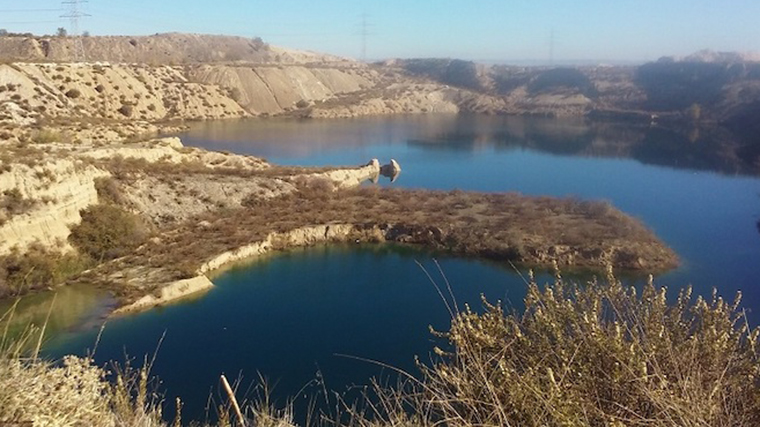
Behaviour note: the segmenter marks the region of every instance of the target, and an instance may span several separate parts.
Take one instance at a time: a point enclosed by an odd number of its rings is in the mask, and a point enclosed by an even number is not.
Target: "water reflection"
[[[4,317],[2,324],[3,330],[8,327],[9,336],[16,336],[31,326],[40,327],[45,323],[48,316],[45,337],[59,336],[67,332],[72,332],[89,329],[101,321],[115,304],[115,300],[103,291],[90,286],[73,285],[61,287],[53,291],[48,291],[37,293],[20,298],[16,305],[16,300],[8,299],[0,302],[0,317]],[[54,303],[54,310],[49,310]],[[11,324],[5,324],[9,319]]]
[[[645,164],[737,174],[754,175],[760,173],[760,152],[751,141],[722,128],[697,128],[677,130],[657,125],[591,121],[580,118],[548,118],[442,114],[422,116],[363,118],[344,120],[291,120],[280,119],[214,122],[197,124],[183,138],[188,145],[198,145],[211,149],[248,153],[271,158],[277,163],[299,164],[318,153],[366,149],[368,158],[373,156],[373,146],[382,145],[411,147],[430,151],[439,150],[469,152],[494,149],[500,150],[525,149],[561,155],[613,158],[631,158]]]

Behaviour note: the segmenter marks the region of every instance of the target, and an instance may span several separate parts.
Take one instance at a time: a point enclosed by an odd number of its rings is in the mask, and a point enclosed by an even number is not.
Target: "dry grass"
[[[37,244],[33,244],[24,252],[14,249],[8,254],[0,257],[0,298],[21,295],[32,291],[55,286],[80,273],[92,265],[91,259],[73,253],[63,253],[55,249],[49,249]]]
[[[469,427],[482,426],[612,426],[616,427],[751,426],[760,424],[760,363],[757,340],[760,330],[750,330],[738,300],[728,304],[714,293],[710,301],[692,297],[690,288],[682,290],[670,304],[665,290],[649,283],[641,290],[623,285],[609,273],[606,281],[582,284],[566,283],[557,272],[555,283],[542,289],[531,279],[523,313],[505,313],[500,302],[491,304],[484,300],[485,311],[480,315],[466,306],[463,311],[452,311],[452,324],[448,333],[433,332],[446,343],[434,349],[439,356],[430,364],[420,364],[420,379],[408,374],[394,387],[377,384],[355,403],[338,399],[337,412],[313,418],[305,425],[330,425],[338,427],[433,426]],[[151,390],[147,358],[143,369],[115,368],[112,373],[93,365],[91,359],[68,356],[58,363],[39,360],[28,352],[37,340],[38,331],[31,329],[20,338],[9,340],[5,332],[0,341],[0,424],[33,421],[35,425],[78,426],[162,426],[160,399]],[[264,397],[244,407],[241,420],[228,401],[218,405],[218,422],[192,425],[230,427],[238,425],[284,427],[293,426],[292,407],[276,411]],[[171,425],[181,425],[179,416]]]
[[[91,357],[65,356],[62,360],[54,362],[38,358],[39,344],[46,328],[38,329],[31,326],[19,335],[9,336],[8,327],[12,321],[13,313],[12,309],[0,317],[0,327],[4,328],[0,341],[0,425],[60,426],[149,427],[166,425],[161,418],[160,401],[155,394],[150,393],[149,382],[149,363],[140,369],[133,369],[128,365],[123,368],[114,365],[114,373],[94,365]]]
[[[355,224],[355,233],[344,240],[385,241],[418,245],[465,255],[547,267],[557,260],[561,266],[603,270],[605,265],[612,264],[617,268],[655,271],[673,268],[678,263],[675,254],[661,243],[646,227],[605,203],[505,194],[421,191],[364,188],[334,193],[317,186],[305,186],[299,193],[248,204],[249,209],[231,209],[213,212],[186,222],[178,227],[163,231],[160,241],[150,242],[133,255],[122,260],[120,266],[148,266],[167,270],[173,278],[188,278],[207,260],[223,252],[265,239],[271,232],[287,232],[303,226],[330,224]]]
[[[392,389],[377,387],[366,412],[354,413],[352,424],[360,426],[402,425],[437,426],[669,426],[754,426],[760,423],[760,360],[758,356],[758,329],[749,330],[743,311],[738,308],[739,296],[731,305],[713,293],[711,301],[692,297],[690,288],[682,290],[674,304],[667,304],[666,289],[647,284],[641,292],[623,285],[610,275],[607,282],[594,282],[582,285],[564,283],[561,279],[542,290],[531,282],[523,314],[506,314],[498,304],[492,305],[485,301],[486,313],[477,315],[468,308],[454,315],[450,331],[439,335],[449,341],[445,349],[435,348],[441,358],[431,366],[421,366],[424,379],[407,382],[406,387]]]

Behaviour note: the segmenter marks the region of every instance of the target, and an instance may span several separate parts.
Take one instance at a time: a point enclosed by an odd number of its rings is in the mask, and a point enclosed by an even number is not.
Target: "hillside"
[[[259,38],[251,39],[231,36],[176,33],[167,33],[147,36],[110,36],[82,37],[81,41],[86,53],[85,59],[90,62],[137,63],[156,65],[172,65],[229,62],[296,64],[320,62],[348,63],[351,61],[334,56],[273,47],[265,43]],[[0,62],[71,62],[75,60],[75,45],[77,38],[65,37],[22,35],[0,37]]]
[[[553,115],[573,115],[596,114],[624,117],[636,117],[648,121],[652,114],[678,121],[726,122],[745,108],[760,99],[760,63],[752,60],[756,56],[703,51],[681,59],[666,58],[637,67],[594,66],[578,67],[524,67],[499,65],[489,66],[453,59],[418,59],[386,61],[383,65],[396,68],[407,74],[432,80],[445,84],[504,99],[507,105],[517,111]]]
[[[350,117],[358,115],[439,112],[468,112],[498,114],[528,114],[552,116],[590,116],[648,122],[655,113],[661,121],[688,123],[724,123],[735,129],[744,125],[760,97],[760,67],[756,54],[703,51],[681,58],[666,58],[637,67],[592,66],[580,67],[525,67],[481,64],[457,59],[416,59],[392,60],[370,65],[337,56],[285,49],[269,45],[262,40],[228,36],[171,33],[146,36],[102,36],[81,38],[87,62],[72,76],[66,64],[74,60],[76,38],[22,35],[0,37],[0,59],[28,77],[22,86],[31,88],[42,98],[58,98],[59,102],[28,102],[33,109],[42,106],[55,118],[57,111],[74,105],[83,116],[122,120],[115,112],[125,102],[143,112],[137,116],[146,120],[220,118],[254,115],[290,114],[309,117]],[[61,96],[73,88],[87,94],[76,103]],[[0,82],[15,84],[20,78],[5,71]],[[146,110],[151,102],[133,101],[133,97],[151,95],[155,110]],[[107,86],[108,93],[87,91],[86,84]],[[17,107],[5,106],[6,114],[21,114]]]

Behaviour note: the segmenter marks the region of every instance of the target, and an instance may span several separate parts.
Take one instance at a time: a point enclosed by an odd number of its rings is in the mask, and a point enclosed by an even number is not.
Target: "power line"
[[[361,51],[361,58],[364,63],[367,59],[367,40],[369,35],[375,35],[368,30],[373,25],[368,22],[368,14],[364,12],[361,16],[361,19],[359,35],[361,36],[361,44],[362,42]]]
[[[48,21],[0,21],[0,24],[5,25],[19,25],[32,24],[53,23],[58,23],[61,21],[57,20],[52,20]]]
[[[60,9],[0,9],[0,13],[14,13],[35,12],[59,12],[63,10],[59,8]]]
[[[549,50],[549,66],[552,67],[554,66],[554,57],[555,37],[554,28],[552,28],[550,33]]]
[[[85,60],[85,53],[84,48],[79,30],[79,18],[92,16],[82,12],[79,8],[80,3],[87,3],[89,0],[64,0],[60,3],[69,11],[59,17],[64,18],[68,18],[70,21],[70,36],[74,38],[74,61],[81,62]]]

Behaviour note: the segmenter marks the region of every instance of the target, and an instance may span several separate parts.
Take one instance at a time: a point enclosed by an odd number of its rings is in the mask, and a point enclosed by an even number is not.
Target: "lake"
[[[540,118],[433,115],[329,120],[259,120],[201,123],[182,136],[185,145],[263,156],[273,163],[292,165],[359,165],[378,157],[384,164],[392,157],[402,165],[402,175],[392,184],[385,180],[377,184],[412,188],[453,189],[604,199],[645,223],[681,256],[681,267],[656,278],[656,283],[675,289],[692,284],[698,294],[708,295],[713,286],[730,299],[741,290],[753,324],[760,320],[760,236],[757,224],[760,214],[760,184],[754,160],[737,158],[735,146],[708,131],[693,131],[684,135],[653,127]],[[275,384],[274,398],[281,403],[289,396],[314,393],[317,385],[302,387],[319,376],[330,390],[343,391],[384,372],[378,362],[414,372],[414,355],[427,362],[435,344],[442,344],[429,333],[428,326],[446,330],[450,316],[445,302],[432,282],[441,286],[446,300],[451,300],[444,282],[449,281],[458,306],[481,307],[480,294],[518,308],[525,291],[525,280],[509,266],[469,259],[460,259],[392,246],[354,246],[339,245],[290,251],[261,258],[249,265],[227,271],[215,278],[216,288],[193,300],[110,321],[94,355],[99,362],[154,354],[164,334],[152,372],[162,379],[168,403],[179,395],[186,404],[186,417],[203,418],[208,396],[219,396],[218,375],[241,376],[246,387],[260,374]],[[47,345],[47,355],[56,356],[70,352],[81,354],[95,343],[96,329],[77,328],[56,335]]]

